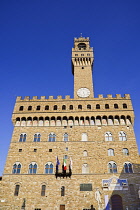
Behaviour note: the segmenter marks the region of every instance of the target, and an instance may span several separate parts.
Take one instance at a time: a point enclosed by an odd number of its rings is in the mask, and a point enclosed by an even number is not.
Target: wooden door
[[[113,195],[111,198],[112,210],[123,210],[122,197],[119,195]]]
[[[65,210],[65,205],[60,205],[60,210]]]

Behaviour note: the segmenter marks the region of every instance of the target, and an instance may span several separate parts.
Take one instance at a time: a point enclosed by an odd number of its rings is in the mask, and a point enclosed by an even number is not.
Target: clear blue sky
[[[11,121],[11,117],[15,101],[17,96],[39,96],[60,95],[71,95],[73,98],[73,77],[71,73],[71,49],[73,46],[73,37],[79,37],[82,31],[84,37],[90,37],[92,47],[94,47],[95,57],[93,76],[94,81],[95,97],[99,94],[107,95],[108,94],[122,94],[129,93],[131,96],[136,117],[135,122],[135,129],[138,145],[140,150],[140,113],[139,109],[140,97],[140,0],[119,0],[115,1],[109,0],[50,0],[1,0],[0,3],[0,92],[0,126],[1,130],[0,147],[0,175],[2,174],[6,157],[11,139],[13,127]]]

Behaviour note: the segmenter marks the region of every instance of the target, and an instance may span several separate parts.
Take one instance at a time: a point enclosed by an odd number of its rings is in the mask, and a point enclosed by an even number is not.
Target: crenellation
[[[107,98],[109,98],[109,99],[114,97],[111,95],[113,94],[107,94]]]
[[[116,94],[116,98],[119,99],[121,99],[121,97],[122,99],[121,94]]]
[[[50,101],[51,100],[55,98],[53,96],[49,96]]]
[[[42,96],[41,95],[40,100],[45,100],[46,98],[46,96]]]
[[[34,96],[33,95],[32,100],[37,100],[38,98],[38,96]]]
[[[69,100],[70,99],[70,95],[66,95],[65,98],[65,99]]]
[[[22,97],[21,96],[17,96],[16,101],[17,102],[22,100]]]
[[[124,94],[124,96],[126,99],[130,99],[130,97],[131,99],[130,94]]]
[[[57,98],[58,100],[63,98],[62,97],[60,94],[58,97],[57,95]]]
[[[103,98],[103,94],[99,94],[98,97],[99,98]]]

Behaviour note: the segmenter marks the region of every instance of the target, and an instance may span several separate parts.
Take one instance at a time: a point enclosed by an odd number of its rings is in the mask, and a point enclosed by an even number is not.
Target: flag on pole
[[[60,165],[60,162],[57,155],[56,162],[56,170],[58,170],[58,166]]]
[[[72,158],[70,156],[70,168],[72,171],[72,164],[73,166]]]
[[[64,159],[64,171],[68,170],[67,169],[66,163],[66,159]]]

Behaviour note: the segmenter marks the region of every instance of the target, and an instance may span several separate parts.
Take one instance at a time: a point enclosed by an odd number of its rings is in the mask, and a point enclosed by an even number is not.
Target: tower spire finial
[[[82,33],[80,33],[80,34],[82,38]]]

